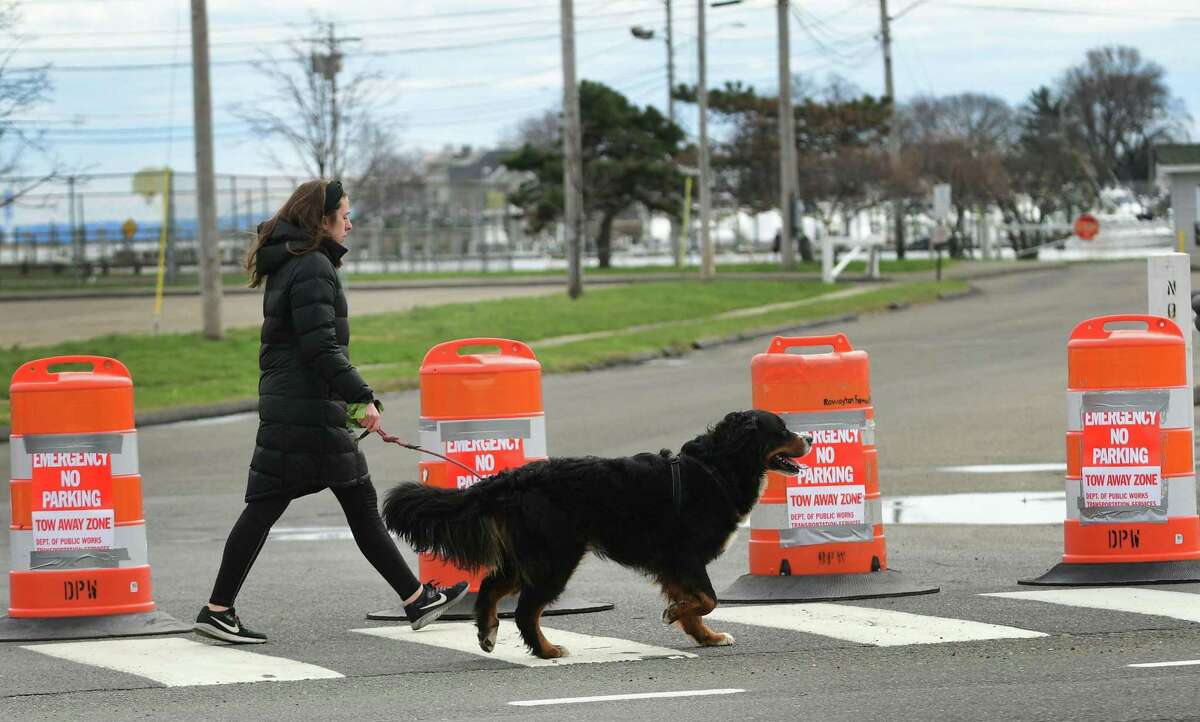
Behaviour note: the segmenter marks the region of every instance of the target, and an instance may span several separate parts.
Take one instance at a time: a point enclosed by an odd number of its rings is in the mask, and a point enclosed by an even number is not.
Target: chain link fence
[[[5,276],[50,276],[65,279],[154,274],[162,247],[168,279],[195,272],[197,253],[196,175],[147,170],[141,173],[80,175],[53,179],[4,204],[0,227],[0,280]],[[483,181],[438,182],[380,179],[362,188],[349,187],[355,228],[349,261],[366,266],[389,264],[391,270],[447,269],[516,264],[521,257],[562,254],[561,240],[551,233],[526,234],[519,211],[508,202],[512,187]],[[258,223],[270,217],[304,179],[279,176],[216,175],[216,190],[220,259],[225,271],[236,272]],[[21,186],[24,179],[0,179],[0,189]]]

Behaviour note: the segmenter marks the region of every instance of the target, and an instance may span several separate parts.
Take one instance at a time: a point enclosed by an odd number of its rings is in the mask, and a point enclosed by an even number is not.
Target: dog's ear
[[[753,412],[739,411],[728,413],[723,419],[721,425],[741,431],[752,432],[758,429],[758,421],[756,416]]]
[[[727,416],[727,419],[734,416],[734,427],[740,431],[749,435],[753,434],[759,430],[759,419],[757,414],[751,411],[744,411],[742,412],[735,412]]]

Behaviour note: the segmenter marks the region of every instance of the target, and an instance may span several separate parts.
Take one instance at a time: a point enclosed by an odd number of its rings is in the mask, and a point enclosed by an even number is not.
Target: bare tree
[[[14,118],[46,100],[51,88],[47,65],[30,68],[13,69],[10,65],[22,39],[16,29],[20,20],[18,0],[2,0],[0,4],[0,175],[10,179],[13,184],[12,189],[0,202],[0,207],[13,203],[42,184],[58,176],[62,170],[61,165],[52,157],[44,142],[44,133],[40,131],[29,131],[18,126]],[[47,160],[46,170],[35,176],[18,178],[28,153],[37,153]]]
[[[515,127],[503,144],[506,147],[518,148],[528,145],[538,148],[557,147],[561,142],[561,132],[562,120],[560,110],[547,110],[540,114],[524,118]]]
[[[380,118],[380,108],[393,100],[383,90],[383,74],[369,69],[358,69],[342,77],[344,53],[332,24],[313,19],[309,37],[287,41],[285,58],[278,58],[266,53],[253,67],[267,82],[268,92],[259,101],[230,108],[233,114],[248,123],[253,133],[262,139],[281,140],[293,151],[293,163],[285,163],[273,146],[265,146],[265,151],[272,163],[282,170],[300,165],[309,176],[324,178],[344,178],[360,187],[369,184],[394,152],[395,140],[389,123]]]
[[[997,204],[1003,205],[1011,199],[1012,182],[1005,165],[1006,154],[1016,141],[1019,129],[1012,109],[1001,98],[973,93],[964,93],[941,97],[919,96],[901,108],[896,118],[904,147],[902,162],[912,176],[923,180],[927,187],[944,181],[953,187],[955,233],[950,242],[951,254],[958,255],[963,251],[964,223],[967,211]]]
[[[964,143],[973,150],[991,151],[1005,148],[1015,140],[1016,127],[1013,112],[1004,100],[997,97],[974,93],[964,93],[940,97],[918,96],[902,108],[898,118],[899,128],[903,141],[909,145],[952,140]]]
[[[1075,142],[1088,153],[1091,164],[1106,183],[1148,180],[1151,148],[1156,143],[1186,138],[1186,128],[1189,118],[1181,101],[1172,97],[1165,80],[1165,71],[1156,63],[1144,60],[1136,48],[1122,46],[1108,46],[1088,51],[1085,62],[1068,70],[1058,83],[1058,90],[1065,103],[1065,112],[1076,132]]]

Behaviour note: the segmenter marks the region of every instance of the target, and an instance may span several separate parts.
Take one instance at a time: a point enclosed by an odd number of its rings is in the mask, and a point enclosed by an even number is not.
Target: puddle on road
[[[1066,471],[1066,464],[1059,462],[1044,463],[993,464],[938,467],[938,471],[946,473],[994,474],[1028,473],[1045,472],[1062,473]]]
[[[1049,492],[1010,492],[970,493],[893,497],[883,499],[883,520],[885,524],[986,524],[1009,525],[1052,524],[1062,523],[1065,516],[1065,491]]]

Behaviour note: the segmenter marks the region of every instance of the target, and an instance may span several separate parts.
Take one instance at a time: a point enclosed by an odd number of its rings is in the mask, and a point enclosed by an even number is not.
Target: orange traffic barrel
[[[753,406],[779,414],[793,432],[811,435],[814,444],[806,456],[796,459],[801,471],[793,476],[769,470],[763,494],[750,516],[749,571],[718,596],[724,602],[810,601],[934,593],[939,589],[915,584],[888,568],[875,440],[875,416],[871,400],[869,358],[865,351],[853,349],[843,333],[825,336],[773,338],[767,352],[754,356],[751,365]]]
[[[128,369],[116,359],[92,356],[62,356],[23,363],[14,374],[10,386],[11,414],[10,542],[12,559],[8,616],[0,619],[0,640],[23,640],[124,636],[188,631],[185,626],[157,610],[153,601],[134,420],[133,385]]]
[[[1200,581],[1200,520],[1197,510],[1193,447],[1193,392],[1187,381],[1187,354],[1182,330],[1170,319],[1149,315],[1114,315],[1090,319],[1077,325],[1067,343],[1066,506],[1063,561],[1040,577],[1020,583],[1072,585]]]
[[[418,430],[421,448],[435,451],[458,463],[451,463],[432,456],[420,459],[418,469],[422,483],[441,488],[465,490],[482,479],[500,472],[547,458],[546,428],[541,389],[541,365],[530,347],[522,342],[499,338],[468,338],[441,343],[428,350],[420,368],[420,415]],[[470,598],[446,614],[445,618],[473,618],[473,599],[486,572],[470,573],[431,553],[418,554],[420,579],[446,585],[468,580]],[[613,604],[581,601],[565,594],[543,614],[559,614],[612,609]],[[403,608],[367,614],[369,619],[395,620],[405,618]],[[515,602],[511,597],[500,605],[501,616],[513,614]]]

